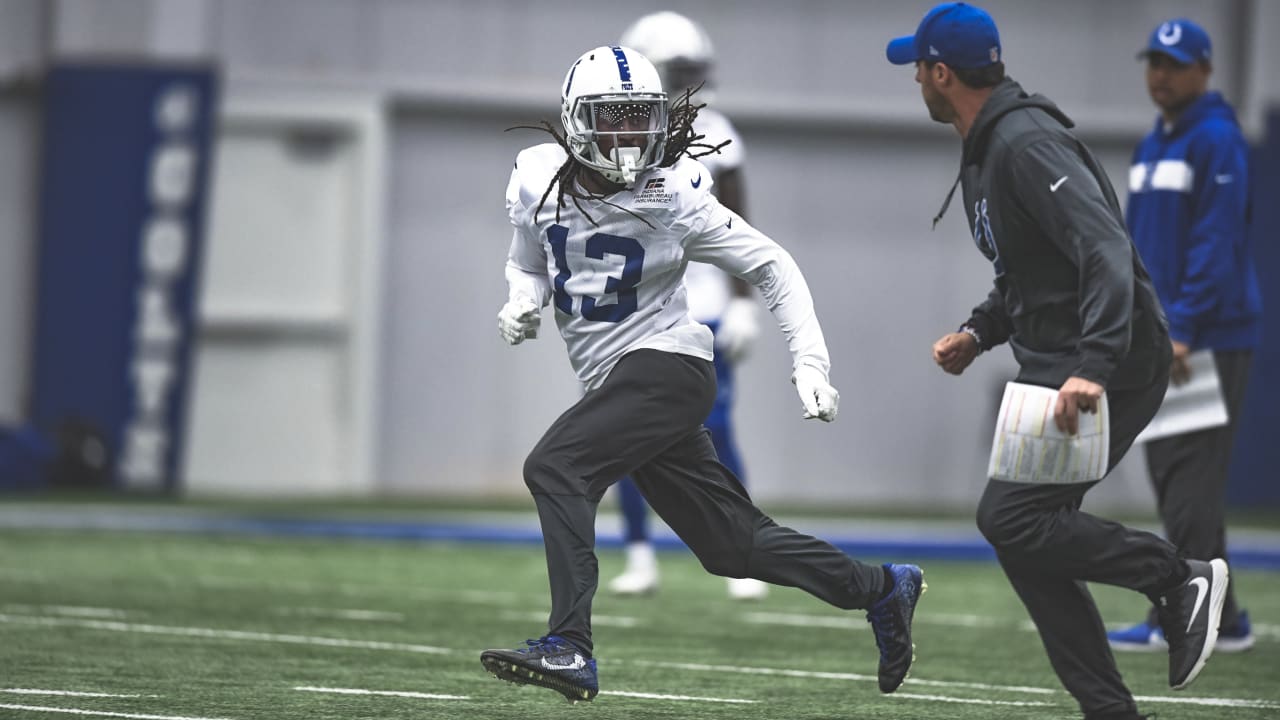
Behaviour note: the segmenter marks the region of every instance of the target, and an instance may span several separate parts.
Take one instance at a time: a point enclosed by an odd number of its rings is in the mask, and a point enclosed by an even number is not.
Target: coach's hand
[[[1191,378],[1191,370],[1187,360],[1191,350],[1189,345],[1176,340],[1171,340],[1172,356],[1170,378],[1173,385],[1180,386],[1188,382]]]
[[[977,341],[971,334],[964,332],[954,332],[946,335],[935,342],[932,350],[933,358],[936,364],[949,374],[959,375],[971,364],[978,354],[979,350]]]
[[[541,319],[540,313],[541,309],[535,302],[523,297],[516,297],[507,302],[498,314],[498,328],[502,339],[510,345],[518,345],[526,339],[536,338]]]
[[[1103,386],[1083,378],[1073,376],[1068,379],[1059,390],[1054,412],[1054,420],[1059,430],[1070,435],[1076,435],[1078,431],[1079,412],[1092,413],[1098,411],[1104,391]]]
[[[838,411],[839,393],[828,381],[826,374],[817,368],[802,364],[795,368],[792,379],[804,407],[803,418],[808,419],[816,418],[831,423],[836,417]]]

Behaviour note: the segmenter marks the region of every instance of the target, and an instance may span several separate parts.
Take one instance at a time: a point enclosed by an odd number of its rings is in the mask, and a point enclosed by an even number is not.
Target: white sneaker
[[[752,578],[727,578],[729,597],[736,600],[759,600],[765,598],[768,593],[768,583]]]
[[[609,588],[612,593],[618,595],[643,595],[655,592],[659,584],[658,569],[653,546],[647,542],[634,542],[627,545],[627,560],[624,572],[610,581]]]

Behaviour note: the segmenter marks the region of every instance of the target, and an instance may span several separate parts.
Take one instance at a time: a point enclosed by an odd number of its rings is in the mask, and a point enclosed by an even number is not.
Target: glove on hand
[[[722,352],[731,363],[736,363],[746,358],[752,349],[760,333],[759,325],[757,321],[756,304],[754,300],[743,297],[735,297],[729,301],[719,321],[715,336],[716,349]]]
[[[518,345],[526,339],[536,338],[541,319],[540,313],[541,309],[535,302],[523,297],[518,297],[509,301],[503,306],[498,315],[498,329],[502,339],[510,345]]]
[[[822,371],[810,365],[800,365],[793,372],[792,379],[804,407],[804,419],[816,418],[831,423],[836,417],[838,411],[839,393],[829,382]]]

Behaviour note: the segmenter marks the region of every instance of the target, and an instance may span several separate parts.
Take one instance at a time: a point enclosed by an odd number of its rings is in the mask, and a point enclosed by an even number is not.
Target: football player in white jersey
[[[714,362],[718,390],[713,408],[704,422],[721,462],[745,485],[743,466],[733,434],[734,366],[748,354],[759,333],[756,308],[749,284],[707,263],[691,262],[686,269],[685,282],[691,318],[710,327],[714,335]],[[705,30],[691,19],[669,10],[642,16],[624,32],[618,44],[637,50],[653,63],[670,98],[697,91],[696,99],[705,102],[710,98],[714,48]],[[623,520],[623,533],[626,543],[626,566],[623,573],[609,581],[610,592],[622,595],[641,595],[656,591],[660,576],[649,532],[647,504],[629,477],[617,483]],[[724,206],[746,218],[742,171],[744,153],[741,138],[726,116],[710,107],[699,110],[692,129],[719,150],[698,157],[714,179],[713,192]],[[744,600],[761,599],[767,594],[768,584],[752,578],[727,578],[729,597]]]
[[[829,355],[806,282],[790,254],[722,204],[710,191],[713,180],[705,165],[687,156],[700,147],[691,127],[698,108],[682,98],[669,106],[655,67],[634,49],[605,45],[587,52],[570,67],[561,89],[563,135],[544,122],[556,141],[520,151],[507,191],[508,212],[515,228],[505,269],[510,295],[498,315],[499,335],[512,346],[537,336],[542,308],[550,303],[572,365],[587,392],[552,424],[527,457],[522,473],[539,512],[551,590],[551,610],[546,634],[518,648],[482,651],[482,666],[502,679],[554,689],[571,701],[592,700],[599,691],[591,630],[591,606],[598,580],[594,526],[598,503],[609,486],[629,474],[648,502],[712,574],[750,578],[803,589],[838,608],[865,608],[880,650],[879,679],[882,692],[896,690],[912,662],[911,619],[923,586],[921,569],[913,565],[859,563],[827,542],[778,525],[753,504],[734,475],[720,462],[703,423],[716,399],[712,331],[689,316],[683,276],[689,261],[708,262],[754,285],[779,323],[793,357],[792,377],[806,418],[834,421],[839,395],[828,381]]]

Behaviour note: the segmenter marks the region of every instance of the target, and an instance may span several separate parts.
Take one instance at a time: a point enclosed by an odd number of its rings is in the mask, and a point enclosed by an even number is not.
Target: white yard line
[[[970,698],[960,698],[948,696],[896,692],[889,697],[896,698],[940,702],[997,706],[1036,707],[1054,707],[1054,703],[1034,701],[1004,701]]]
[[[672,695],[619,691],[601,691],[599,695],[606,695],[646,699],[703,702],[733,704],[756,704],[761,701],[756,700],[727,698],[719,698],[677,695]]]
[[[354,695],[397,697],[443,700],[470,700],[470,696],[445,695],[408,691],[386,691],[351,688],[335,688],[300,686],[293,689],[297,691]],[[736,704],[755,704],[760,702],[756,700],[659,694],[623,691],[604,691],[599,695],[605,695],[646,699]]]
[[[1135,696],[1136,701],[1141,702],[1187,704],[1191,705],[1236,708],[1267,709],[1280,709],[1280,700],[1263,700],[1215,698],[1181,697],[1153,696]]]
[[[0,613],[0,623],[15,623],[46,626],[67,626],[101,630],[216,639],[274,642],[378,650],[402,651],[435,654],[450,654],[461,651],[433,646],[217,629],[130,623],[73,618],[28,616]],[[618,659],[617,663],[682,670],[868,682],[877,681],[875,676],[852,673],[797,670],[792,669]],[[1266,699],[1145,696],[1136,699],[1146,702],[1248,709],[1280,709],[1280,700]],[[906,685],[1054,695],[1062,692],[1053,688],[919,679],[911,678],[906,681]],[[99,712],[83,710],[0,704],[0,708],[150,720],[208,720],[212,719]],[[906,693],[897,693],[898,697],[948,702],[1002,705],[1042,705],[1046,703],[1010,701],[995,701]],[[602,693],[655,699],[698,700],[713,702],[752,702],[741,700],[651,695],[613,691]],[[52,691],[11,689],[0,692],[56,693]],[[365,691],[353,690],[351,694],[364,694]],[[463,699],[461,695],[441,699]],[[366,691],[370,694],[385,694],[380,691]]]
[[[433,597],[448,596],[453,596],[464,601],[485,604],[509,604],[523,600],[519,593],[508,591],[473,590],[439,591],[421,590],[419,596],[428,595]]]
[[[868,624],[863,617],[796,613],[760,612],[749,612],[741,615],[744,621],[752,624],[843,629],[856,631],[870,629]],[[1013,622],[1005,619],[963,614],[928,614],[915,615],[914,623],[976,628],[996,628],[1015,629],[1021,631],[1035,631],[1034,625],[1029,621]]]
[[[855,631],[869,629],[869,625],[860,617],[818,614],[772,612],[748,612],[741,615],[742,620],[750,624],[842,629]],[[930,613],[915,615],[914,623],[957,627],[1007,629],[1035,633],[1036,627],[1028,620],[1015,621],[1005,618],[966,614]],[[1253,632],[1259,639],[1280,640],[1280,625],[1264,623],[1254,623]],[[1129,627],[1132,623],[1108,623],[1108,629],[1120,629]]]
[[[850,617],[814,615],[791,613],[765,612],[750,612],[741,614],[742,619],[746,622],[752,624],[841,629],[858,631],[868,629],[869,625],[860,617],[856,619]]]
[[[489,605],[508,605],[525,600],[519,593],[508,591],[458,589],[440,589],[396,586],[388,584],[380,585],[341,583],[337,584],[302,581],[279,581],[217,575],[203,575],[196,578],[196,583],[201,586],[217,589],[268,588],[285,590],[303,593],[315,593],[322,592],[327,594],[354,597],[384,597],[391,594],[400,599],[446,600]]]
[[[69,691],[40,689],[18,688],[0,688],[0,693],[26,695],[44,695],[78,697],[113,698],[158,698],[160,695],[126,694],[116,694],[92,692]]]
[[[875,676],[847,673],[840,673],[772,668],[629,660],[628,663],[647,666],[696,671],[735,673],[753,675],[772,675],[789,677],[863,681],[878,681]],[[1280,699],[1212,698],[1178,696],[1144,696],[1135,698],[1141,702],[1150,702],[1248,709],[1280,709]],[[1043,687],[995,685],[979,683],[940,681],[909,678],[903,684],[953,688],[965,688],[990,691],[1002,691],[1049,695],[1066,695],[1061,690]],[[895,693],[894,697],[912,697],[931,698],[935,696],[917,696],[910,693]],[[953,702],[983,702],[979,700],[954,698]],[[1006,703],[991,701],[996,704],[1019,704],[1014,702]]]
[[[377,650],[388,650],[435,654],[451,654],[452,650],[435,646],[297,635],[191,627],[169,626],[64,618],[35,617],[6,614],[0,614],[0,622],[53,626],[68,626],[99,630],[221,639],[268,642]]]
[[[934,613],[930,612],[915,616],[913,621],[930,624],[961,627],[1005,629],[1015,629],[1020,631],[1037,632],[1035,625],[1029,620],[1012,620],[1008,618],[1003,618],[965,614]]]
[[[56,615],[63,615],[75,617],[88,617],[121,619],[127,616],[126,611],[119,609],[61,605],[40,605],[6,604],[2,609],[13,612],[43,612]]]
[[[350,688],[335,688],[304,686],[292,688],[297,691],[336,694],[397,697],[420,699],[443,700],[470,700],[470,696],[464,696],[426,693],[410,691],[384,691]]]
[[[791,677],[870,682],[878,682],[878,677],[853,673],[799,670],[775,668],[716,665],[693,663],[650,661],[626,661],[632,664],[683,670]],[[907,678],[906,683],[914,685],[924,685],[937,687],[960,688],[1041,694],[1055,694],[1059,691],[1048,688],[1024,686],[994,685],[981,683],[942,681]]]
[[[123,718],[134,720],[228,720],[224,718],[204,718],[185,716],[176,716],[140,714],[53,707],[21,705],[0,703],[0,709],[7,709],[24,711],[69,714],[84,716],[100,717]]]

